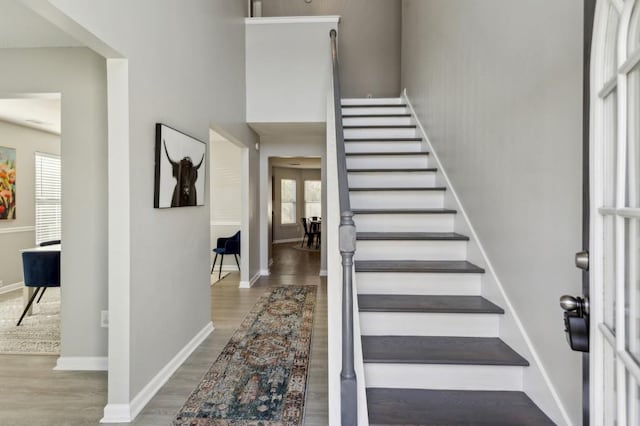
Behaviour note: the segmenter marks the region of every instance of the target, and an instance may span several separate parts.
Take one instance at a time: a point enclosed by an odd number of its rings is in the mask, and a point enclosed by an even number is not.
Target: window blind
[[[304,183],[305,209],[305,217],[321,217],[321,181],[313,180],[305,180]]]
[[[281,179],[281,224],[295,224],[297,215],[296,210],[296,181],[289,179]]]
[[[60,157],[55,155],[36,152],[35,157],[35,213],[36,245],[46,241],[57,240],[61,240],[61,166]]]

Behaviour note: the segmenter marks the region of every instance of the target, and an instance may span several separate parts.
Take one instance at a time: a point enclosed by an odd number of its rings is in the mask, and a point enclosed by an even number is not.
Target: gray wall
[[[17,176],[16,185],[16,220],[0,220],[0,280],[5,286],[11,284],[18,283],[23,280],[20,250],[35,246],[35,232],[33,228],[35,224],[35,152],[41,152],[60,155],[60,136],[6,122],[0,121],[0,146],[15,148]]]
[[[107,356],[107,328],[100,328],[100,311],[107,309],[107,159],[106,68],[104,59],[86,48],[46,48],[42,49],[0,49],[0,94],[21,93],[61,93],[62,140],[61,145],[62,169],[62,230],[64,237],[64,246],[61,259],[62,287],[61,326],[62,337],[61,356]]]
[[[108,403],[128,403],[191,340],[211,321],[209,283],[210,207],[179,208],[160,210],[153,208],[155,122],[162,122],[202,140],[209,140],[209,128],[213,125],[251,148],[250,166],[257,170],[257,152],[253,148],[257,138],[245,123],[245,95],[244,30],[245,2],[222,0],[196,0],[185,2],[174,0],[100,0],[89,2],[81,0],[51,0],[64,13],[128,59],[130,160],[131,168],[122,172],[130,174],[130,276],[129,377],[116,379],[129,384],[129,391],[110,391]],[[250,259],[250,277],[258,270],[257,248]],[[252,179],[252,207],[257,205],[256,181]],[[257,221],[250,228],[257,231]],[[256,213],[250,220],[258,221]]]
[[[402,81],[439,155],[492,263],[562,399],[576,424],[580,424],[581,388],[580,355],[569,350],[564,334],[558,297],[563,294],[580,294],[580,274],[573,266],[573,255],[581,246],[582,64],[582,2],[559,2],[552,0],[489,0],[480,2],[473,0],[403,0]]]
[[[301,0],[294,2],[290,0],[263,0],[263,17],[284,16],[329,15],[338,15],[342,17],[339,28],[340,40],[339,44],[341,73],[341,88],[343,97],[364,97],[368,94],[378,97],[395,97],[400,93],[401,0],[333,0],[315,1],[309,4]]]
[[[302,238],[304,234],[300,218],[305,217],[304,192],[304,180],[321,180],[321,169],[303,169],[295,168],[273,167],[272,172],[274,180],[274,187],[273,224],[273,241],[286,240],[298,238]],[[296,200],[297,220],[296,224],[290,225],[281,225],[281,213],[280,209],[281,197],[280,189],[282,179],[292,179],[296,180]]]

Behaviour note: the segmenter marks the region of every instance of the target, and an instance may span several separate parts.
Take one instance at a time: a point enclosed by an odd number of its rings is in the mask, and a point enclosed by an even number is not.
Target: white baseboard
[[[269,266],[272,266],[274,262],[273,258],[270,258],[269,261]]]
[[[320,276],[326,277],[327,275],[327,271],[325,268],[324,270],[320,270],[319,275]]]
[[[274,244],[278,244],[294,242],[299,242],[303,240],[303,238],[292,238],[290,239],[275,240],[271,243]]]
[[[23,288],[25,283],[21,282],[17,282],[17,283],[10,284],[0,287],[0,294],[3,294],[18,290]]]
[[[133,421],[155,395],[192,353],[210,334],[214,329],[212,322],[208,322],[205,327],[194,336],[147,384],[131,401],[130,404],[108,404],[104,409],[104,416],[100,422],[103,423],[128,423]]]
[[[68,357],[60,356],[54,369],[57,371],[108,371],[108,357]]]
[[[263,276],[268,276],[270,275],[270,271],[267,269],[262,269],[264,270],[260,270],[260,275]]]
[[[262,273],[258,272],[249,280],[251,281],[240,281],[239,288],[251,288],[257,281],[260,278],[261,274]]]
[[[237,265],[233,264],[228,264],[230,265],[223,264],[222,268],[222,272],[239,272]],[[215,265],[214,272],[214,273],[217,271],[221,270],[220,269],[219,263]],[[211,271],[211,266],[209,270]]]

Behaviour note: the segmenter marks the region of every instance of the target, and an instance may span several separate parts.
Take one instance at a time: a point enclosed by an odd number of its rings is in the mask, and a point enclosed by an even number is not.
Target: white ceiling
[[[321,159],[317,157],[270,157],[269,160],[272,167],[298,168],[301,169],[321,169]]]
[[[46,94],[42,95],[32,95],[25,97],[6,99],[0,99],[0,120],[9,122],[28,127],[53,133],[60,134],[61,130],[61,100],[60,95],[54,94]]]
[[[43,18],[17,0],[0,0],[0,48],[23,48],[46,47],[74,47],[83,46],[78,41]]]

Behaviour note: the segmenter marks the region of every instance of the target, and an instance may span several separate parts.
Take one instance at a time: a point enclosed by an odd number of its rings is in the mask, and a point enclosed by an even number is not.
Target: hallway
[[[280,286],[297,285],[318,285],[318,294],[314,319],[304,425],[309,426],[326,426],[328,422],[327,363],[327,320],[326,279],[318,276],[320,261],[320,252],[307,252],[295,249],[293,244],[274,245],[274,260],[270,276],[264,276],[250,289],[238,289],[239,275],[235,271],[211,287],[212,317],[215,330],[191,356],[150,402],[133,424],[153,426],[170,424],[178,411],[225,346],[248,312],[267,289]]]

